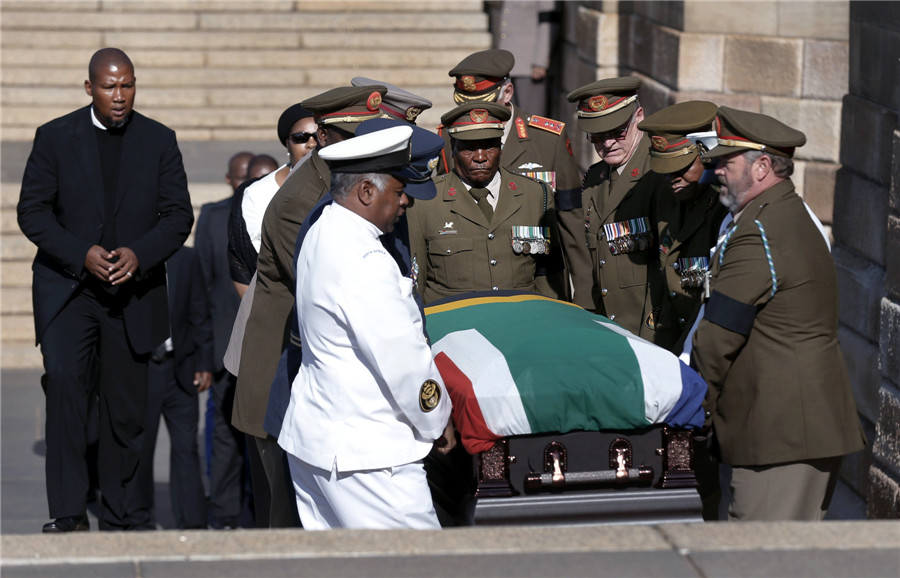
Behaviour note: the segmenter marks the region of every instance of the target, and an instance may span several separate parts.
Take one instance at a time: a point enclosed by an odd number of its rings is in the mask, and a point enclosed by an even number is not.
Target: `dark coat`
[[[22,232],[39,247],[33,265],[33,293],[36,341],[40,342],[44,331],[74,293],[90,276],[83,266],[89,248],[101,242],[104,220],[104,186],[96,136],[89,105],[37,128],[33,149],[26,165],[18,208],[18,222]],[[125,298],[123,313],[126,331],[131,346],[136,353],[149,353],[169,336],[164,262],[183,244],[191,230],[193,216],[182,159],[173,130],[134,111],[123,139],[115,217],[119,245],[130,248],[138,258],[139,266],[132,280],[119,287]]]
[[[763,192],[746,206],[733,229],[714,256],[711,271],[712,296],[693,339],[692,362],[709,385],[706,404],[724,464],[736,466],[757,466],[839,456],[863,449],[864,441],[843,356],[837,339],[838,315],[837,277],[834,263],[821,234],[810,218],[790,179]],[[727,315],[715,311],[723,296],[727,301]]]
[[[176,381],[185,392],[196,395],[197,389],[193,383],[194,373],[204,371],[214,372],[213,349],[213,334],[208,301],[203,278],[197,259],[197,253],[193,248],[184,246],[177,251],[166,263],[171,327]]]

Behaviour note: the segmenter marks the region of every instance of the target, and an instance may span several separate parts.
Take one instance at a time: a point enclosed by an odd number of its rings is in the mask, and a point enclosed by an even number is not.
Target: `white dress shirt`
[[[283,166],[248,186],[244,191],[241,206],[242,214],[251,242],[258,254],[261,246],[261,228],[265,212],[272,199],[279,189],[275,176]]]
[[[344,472],[392,467],[424,459],[448,423],[451,403],[422,332],[422,318],[414,298],[412,280],[401,275],[395,262],[381,244],[379,228],[336,202],[326,207],[305,238],[297,260],[297,307],[302,345],[302,363],[294,384],[278,444],[295,457],[322,470]],[[421,409],[420,391],[427,380],[437,382],[441,395],[438,404],[428,412]]]

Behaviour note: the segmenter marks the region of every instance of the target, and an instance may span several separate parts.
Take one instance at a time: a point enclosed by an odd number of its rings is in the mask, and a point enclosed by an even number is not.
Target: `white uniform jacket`
[[[412,280],[402,275],[378,238],[383,233],[373,224],[334,202],[326,208],[305,239],[297,260],[297,307],[302,345],[302,364],[292,386],[291,398],[278,442],[285,450],[308,464],[330,471],[335,464],[339,472],[378,469],[414,462],[425,457],[449,420],[451,403],[422,332],[422,318],[414,299]]]

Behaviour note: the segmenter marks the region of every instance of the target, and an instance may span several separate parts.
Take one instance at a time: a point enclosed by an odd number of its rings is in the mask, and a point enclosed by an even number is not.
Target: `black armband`
[[[579,187],[574,189],[560,190],[556,191],[555,202],[556,200],[556,208],[558,212],[562,212],[577,209],[582,207],[582,191]]]
[[[714,291],[706,304],[704,318],[713,323],[733,332],[746,336],[750,334],[758,310],[756,306],[743,303],[716,291]]]

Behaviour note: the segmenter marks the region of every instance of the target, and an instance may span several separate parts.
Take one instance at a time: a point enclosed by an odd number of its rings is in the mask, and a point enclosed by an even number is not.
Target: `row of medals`
[[[512,238],[512,248],[514,253],[517,254],[549,254],[550,246],[549,240],[542,238]]]
[[[616,238],[609,241],[609,249],[611,254],[615,255],[634,252],[635,250],[640,251],[645,251],[650,247],[653,241],[653,234],[648,232],[628,234]]]
[[[707,273],[707,269],[703,268],[692,268],[681,271],[681,286],[686,289],[691,288],[693,289],[705,287],[705,280]],[[676,272],[678,272],[679,267],[676,267]]]

